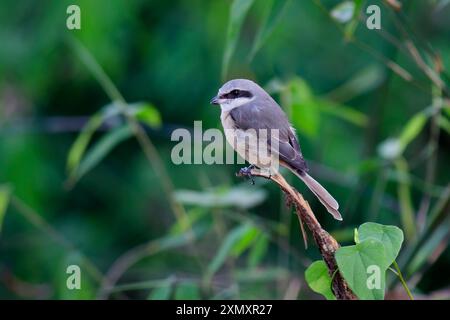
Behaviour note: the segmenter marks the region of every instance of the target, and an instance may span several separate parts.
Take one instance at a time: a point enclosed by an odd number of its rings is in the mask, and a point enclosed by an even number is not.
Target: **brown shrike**
[[[252,166],[256,166],[262,170],[269,170],[270,174],[277,173],[279,164],[289,169],[304,182],[335,219],[342,220],[342,215],[338,212],[339,204],[330,194],[327,190],[308,174],[308,167],[302,155],[299,144],[294,131],[282,109],[268,93],[257,84],[247,79],[234,79],[224,84],[219,90],[217,96],[212,99],[210,103],[221,106],[221,120],[228,143],[236,150],[239,155],[249,162]]]

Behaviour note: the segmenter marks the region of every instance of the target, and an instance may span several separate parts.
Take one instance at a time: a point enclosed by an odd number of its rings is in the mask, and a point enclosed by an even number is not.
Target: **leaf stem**
[[[414,298],[409,289],[407,285],[405,280],[404,279],[400,269],[396,261],[394,259],[393,265],[396,271],[397,275],[399,278],[407,294],[410,299],[410,300],[414,300]]]

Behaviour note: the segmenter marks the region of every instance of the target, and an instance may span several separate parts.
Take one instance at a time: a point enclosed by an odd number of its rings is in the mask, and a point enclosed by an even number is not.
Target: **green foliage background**
[[[0,2],[0,298],[62,299],[121,298],[161,299],[176,298],[320,299],[305,283],[304,270],[320,256],[310,240],[310,248],[304,249],[296,215],[286,208],[283,197],[274,185],[258,180],[255,187],[235,177],[238,165],[174,165],[171,161],[171,132],[178,127],[192,129],[194,120],[203,120],[203,129],[220,128],[219,109],[208,104],[224,80],[238,77],[255,79],[277,99],[291,118],[312,173],[340,201],[344,222],[334,222],[306,188],[292,176],[291,181],[305,195],[322,225],[342,244],[353,243],[353,229],[366,221],[400,226],[406,236],[398,262],[416,297],[449,299],[450,295],[449,207],[450,179],[450,107],[444,91],[449,88],[450,50],[450,6],[447,1],[404,1],[401,11],[396,13],[385,1],[354,1],[355,13],[346,18],[339,1],[236,1],[214,0],[143,1],[93,0],[75,1],[80,7],[82,30],[70,31],[66,29],[66,7],[74,1],[4,1]],[[382,16],[382,31],[368,30],[361,14],[368,4],[379,4]],[[71,264],[81,265],[83,289],[71,291],[66,288],[66,267]],[[387,277],[387,298],[405,298],[395,277]],[[408,42],[413,42],[426,66],[415,60]],[[84,127],[85,153],[82,142],[71,148]],[[438,53],[444,72],[437,72],[434,53]],[[443,82],[441,89],[429,71]],[[75,154],[66,166],[70,150]],[[329,15],[333,12],[339,16],[340,22]]]

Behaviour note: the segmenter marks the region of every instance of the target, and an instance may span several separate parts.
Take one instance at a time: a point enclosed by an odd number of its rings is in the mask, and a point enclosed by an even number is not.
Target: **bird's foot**
[[[254,185],[255,183],[254,179],[253,178],[253,174],[252,176],[251,170],[255,168],[255,166],[253,165],[249,165],[251,166],[245,167],[240,169],[238,175],[246,177],[246,178],[251,180],[251,184]]]

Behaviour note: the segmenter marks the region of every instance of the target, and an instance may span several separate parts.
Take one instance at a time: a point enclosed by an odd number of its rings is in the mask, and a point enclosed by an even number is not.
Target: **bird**
[[[302,180],[332,216],[337,220],[342,220],[338,203],[332,195],[318,182],[308,174],[308,166],[302,154],[295,130],[282,109],[274,99],[261,87],[256,83],[247,79],[234,79],[225,83],[218,91],[217,95],[212,98],[210,104],[215,105],[220,105],[221,111],[220,117],[227,141],[240,156],[251,164],[244,172],[251,176],[250,171],[256,167],[269,170],[271,175],[279,172],[275,163],[285,167]],[[269,151],[262,155],[261,147],[256,145],[261,139]],[[267,132],[275,132],[278,134],[268,136]],[[266,131],[266,137],[261,133]]]

